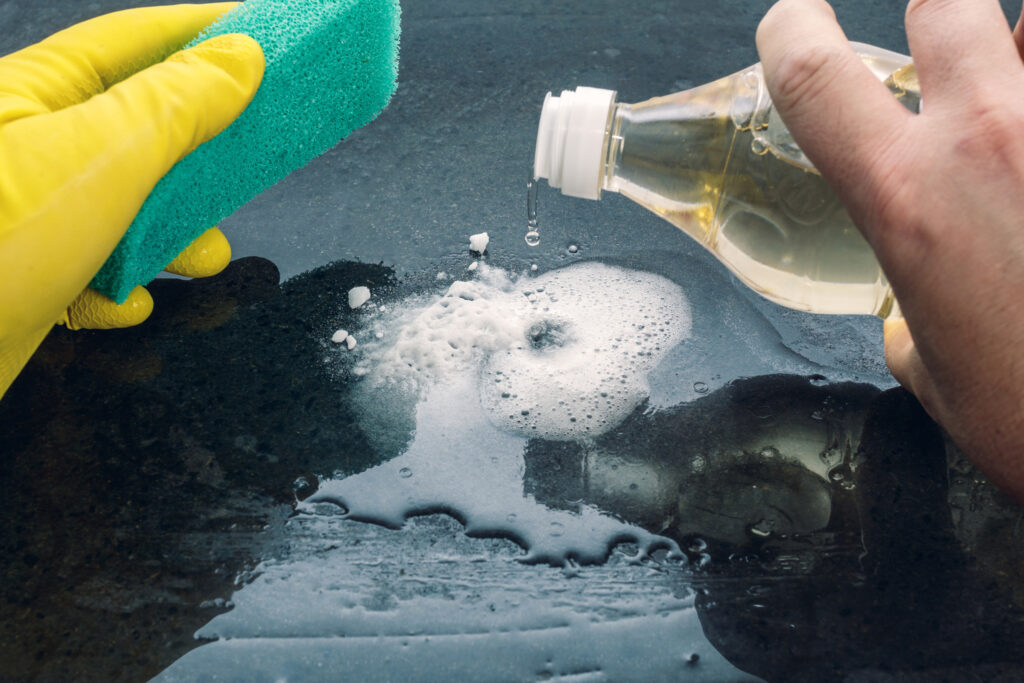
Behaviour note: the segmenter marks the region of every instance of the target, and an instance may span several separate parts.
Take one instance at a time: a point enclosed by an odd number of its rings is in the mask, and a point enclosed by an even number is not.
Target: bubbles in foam
[[[398,328],[387,335],[388,343],[371,343],[357,370],[376,383],[401,383],[420,391],[468,372],[480,372],[479,397],[489,418],[497,426],[520,435],[562,439],[595,436],[615,426],[648,395],[647,374],[673,346],[688,336],[691,323],[688,302],[678,286],[661,276],[593,263],[582,263],[534,277],[515,278],[482,263],[477,279],[454,282],[443,295],[408,302],[374,324]]]
[[[617,425],[648,395],[647,376],[669,349],[690,334],[689,305],[677,285],[660,276],[587,262],[549,273],[522,284],[525,303],[518,313],[525,329],[522,341],[490,354],[484,366],[481,399],[492,420],[509,430],[529,436],[566,439],[597,435]],[[501,377],[501,383],[486,380]]]
[[[415,391],[427,389],[433,384],[477,368],[487,354],[507,347],[520,339],[522,330],[515,311],[512,279],[502,271],[482,264],[475,279],[454,281],[443,295],[414,298],[394,307],[371,322],[378,331],[387,331],[385,343],[369,343],[356,370],[375,385],[398,384]]]

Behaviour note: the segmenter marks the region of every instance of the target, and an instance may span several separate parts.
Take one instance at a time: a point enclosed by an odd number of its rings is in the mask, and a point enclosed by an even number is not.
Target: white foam
[[[335,331],[331,338],[332,343],[340,344],[344,343],[349,335],[347,331],[342,329],[338,329],[340,330]]]
[[[349,350],[353,350],[356,347],[357,343],[356,339],[350,334],[345,340],[346,345]]]
[[[644,400],[649,393],[647,375],[670,349],[689,335],[691,321],[688,302],[678,286],[661,276],[588,262],[522,281],[520,290],[524,303],[517,318],[525,329],[518,342],[490,355],[482,371],[481,399],[492,420],[506,429],[528,436],[565,440],[597,435],[614,427]]]
[[[471,271],[475,271],[479,266],[479,262],[477,261],[473,261],[467,268],[467,270]]]
[[[349,290],[348,295],[348,303],[350,308],[353,309],[358,308],[367,302],[371,297],[370,290],[364,286],[359,286]]]
[[[487,232],[476,234],[470,236],[470,250],[479,254],[483,254],[485,252],[489,242],[489,236]]]
[[[516,279],[500,270],[480,264],[478,280],[454,282],[444,294],[399,305],[388,319],[375,321],[379,326],[397,329],[386,344],[368,342],[358,372],[377,384],[400,382],[420,390],[464,372],[480,373],[479,394],[483,407],[496,426],[520,435],[567,439],[597,435],[615,426],[648,395],[647,374],[670,348],[689,335],[690,315],[687,300],[677,285],[658,275],[584,262],[535,277]]]

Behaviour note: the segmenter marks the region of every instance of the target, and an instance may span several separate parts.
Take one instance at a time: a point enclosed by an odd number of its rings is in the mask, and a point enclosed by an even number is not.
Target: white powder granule
[[[489,236],[487,232],[476,234],[470,236],[470,250],[475,253],[482,254],[486,251],[489,241]]]
[[[348,293],[348,303],[350,308],[354,309],[358,308],[367,302],[371,297],[370,290],[364,286],[361,286],[350,289]]]

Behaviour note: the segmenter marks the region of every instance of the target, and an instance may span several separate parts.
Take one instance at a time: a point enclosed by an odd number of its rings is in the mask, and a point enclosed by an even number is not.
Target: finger
[[[886,88],[865,66],[845,37],[830,6],[823,0],[781,0],[766,14],[757,31],[757,43],[767,84],[775,105],[798,145],[850,203],[856,202],[859,193],[867,201],[873,191],[870,179],[877,174],[878,159],[887,149],[901,127],[912,115],[899,104]]]
[[[0,338],[0,398],[2,398],[15,379],[32,356],[40,344],[49,332],[52,326],[52,322],[20,334],[4,335]]]
[[[52,323],[102,265],[158,180],[181,158],[226,127],[242,111],[253,96],[262,77],[264,62],[259,44],[245,36],[230,34],[216,37],[134,75],[84,103],[44,116],[31,117],[0,127],[0,229],[5,246],[0,252],[0,271],[12,275],[0,290],[0,311],[23,311],[11,324],[27,330]],[[51,308],[29,304],[45,298]]]
[[[57,33],[38,43],[0,59],[0,96],[19,98],[22,106],[15,110],[8,108],[2,123],[12,117],[50,112],[85,101],[136,72],[159,62],[191,41],[206,27],[237,4],[233,1],[212,4],[163,6],[133,9],[108,14],[81,23]]]
[[[73,330],[86,329],[115,329],[135,326],[145,321],[152,312],[154,305],[152,297],[144,287],[136,286],[122,304],[118,304],[106,296],[90,288],[86,288],[68,307],[66,313],[58,322]]]
[[[908,42],[920,80],[923,100],[936,103],[952,99],[963,102],[964,92],[993,79],[1019,75],[1022,69],[1019,54],[1013,41],[1009,25],[997,0],[911,0],[907,7],[905,20]]]
[[[192,278],[207,277],[220,273],[230,262],[231,254],[231,247],[226,237],[215,225],[199,236],[165,267],[166,272]]]
[[[890,371],[895,379],[924,403],[931,390],[931,382],[930,377],[917,351],[915,344],[905,320],[901,318],[893,318],[885,321],[883,329],[885,358]]]

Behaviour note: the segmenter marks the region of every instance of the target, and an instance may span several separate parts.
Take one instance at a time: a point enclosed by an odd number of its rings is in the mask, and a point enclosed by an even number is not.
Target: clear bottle
[[[693,89],[634,104],[616,103],[616,92],[582,87],[546,98],[540,120],[534,166],[534,179],[547,178],[550,185],[571,196],[599,199],[603,190],[619,192],[666,219],[710,250],[747,285],[770,300],[795,309],[820,313],[873,314],[884,318],[899,314],[892,291],[873,253],[832,190],[790,136],[773,107],[759,63],[736,74]],[[909,57],[868,45],[853,44],[864,62],[908,109],[917,113],[921,101],[916,74]]]

